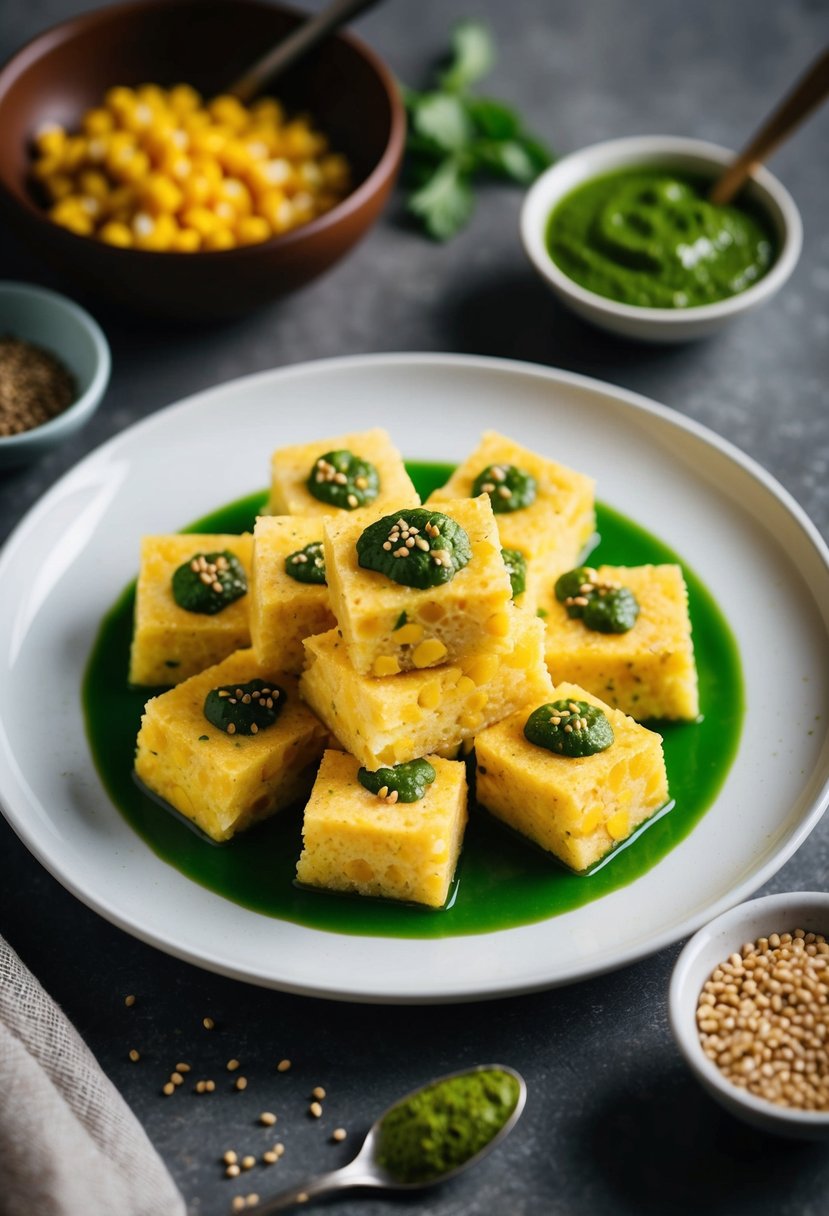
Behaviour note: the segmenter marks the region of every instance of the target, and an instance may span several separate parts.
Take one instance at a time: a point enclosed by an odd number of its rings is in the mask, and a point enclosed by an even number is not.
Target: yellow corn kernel
[[[231,128],[235,131],[242,131],[249,125],[249,116],[247,111],[240,101],[235,97],[230,95],[220,95],[212,100],[207,108],[215,121]]]
[[[41,154],[47,156],[59,156],[65,147],[67,136],[65,131],[59,124],[48,124],[40,129],[34,139],[34,148]]]
[[[122,129],[138,134],[145,132],[149,129],[154,119],[154,111],[148,103],[137,100],[132,107],[125,107],[119,114],[119,123]]]
[[[473,691],[475,687],[474,681],[467,676],[464,675],[457,681],[456,688],[459,693],[463,695]]]
[[[236,225],[235,229],[237,240],[240,245],[247,245],[260,243],[269,239],[272,235],[270,225],[263,217],[250,215],[241,217]]]
[[[313,193],[321,186],[323,179],[320,168],[314,160],[307,160],[300,163],[297,168],[297,174],[306,189]]]
[[[60,174],[53,174],[46,179],[43,183],[52,200],[56,202],[72,194],[74,188],[72,180],[69,176]]]
[[[167,103],[170,109],[177,115],[186,115],[198,110],[202,103],[201,95],[191,86],[186,84],[178,84],[169,90],[167,97]]]
[[[458,723],[461,729],[474,731],[481,725],[482,717],[478,712],[465,712],[458,718]]]
[[[413,623],[406,623],[392,633],[392,639],[399,645],[415,644],[420,642],[423,638],[424,630],[421,624]]]
[[[136,103],[136,96],[134,90],[121,86],[116,86],[107,91],[104,98],[104,105],[112,112],[118,114],[126,109],[133,108]]]
[[[421,642],[412,653],[412,662],[416,668],[422,668],[433,666],[446,656],[447,649],[442,641],[432,638]]]
[[[82,122],[82,129],[88,136],[98,136],[107,134],[114,130],[115,121],[111,112],[104,108],[96,108],[88,111],[84,114]]]
[[[495,637],[505,637],[509,635],[510,625],[510,619],[507,611],[502,611],[492,615],[486,622],[486,631],[491,635]]]
[[[194,252],[200,250],[202,243],[202,237],[194,228],[180,228],[175,235],[171,248],[174,252]]]
[[[207,127],[207,128],[190,132],[190,147],[194,156],[202,156],[207,159],[217,157],[227,142],[228,134],[223,128],[215,127]]]
[[[326,150],[326,140],[312,132],[305,120],[297,119],[286,125],[283,132],[283,137],[287,156],[295,160],[306,160],[314,156],[319,155]]]
[[[107,201],[111,193],[110,185],[106,176],[98,170],[84,170],[79,176],[78,183],[83,194],[97,199],[101,202]]]
[[[465,673],[475,685],[482,685],[493,679],[498,669],[498,660],[496,656],[488,654],[480,654],[465,665]]]
[[[235,237],[229,228],[221,226],[204,238],[203,245],[206,250],[217,251],[225,250],[235,247],[236,243]]]
[[[185,179],[181,181],[180,185],[185,207],[201,207],[209,200],[212,194],[212,185],[206,176],[201,173],[191,172]]]
[[[257,123],[278,127],[284,120],[284,111],[282,106],[275,98],[265,97],[256,101],[251,108],[251,113]]]
[[[609,818],[606,825],[609,834],[615,840],[620,840],[625,838],[629,833],[630,828],[628,811],[620,810]]]
[[[487,705],[489,698],[487,693],[483,690],[480,690],[471,695],[468,701],[468,709],[475,711],[482,711]]]
[[[277,189],[283,193],[287,190],[293,190],[296,184],[295,173],[291,163],[285,158],[278,157],[251,164],[246,175],[252,187],[257,191],[266,192],[270,190]]]
[[[227,173],[235,177],[245,173],[252,163],[252,159],[249,151],[245,144],[236,139],[229,139],[220,150],[217,155],[217,159]]]
[[[133,235],[127,224],[114,221],[109,221],[101,227],[97,234],[100,240],[115,247],[127,248],[133,245]]]
[[[210,210],[204,207],[190,207],[181,214],[181,221],[184,226],[196,230],[203,239],[213,234],[222,226],[217,216]]]
[[[142,84],[136,91],[136,96],[139,102],[142,102],[148,105],[153,109],[159,111],[165,111],[168,105],[167,94],[160,86],[153,84]]]
[[[592,833],[599,825],[603,817],[603,809],[601,804],[593,804],[583,815],[580,824],[578,825],[580,833],[586,835]]]
[[[151,212],[173,214],[183,205],[184,197],[179,187],[170,179],[160,173],[151,173],[140,184],[138,192],[142,205]]]
[[[133,217],[132,228],[136,248],[144,250],[158,252],[170,249],[176,234],[177,226],[172,217],[168,214],[150,215],[145,212],[139,212]]]
[[[219,219],[223,225],[230,227],[234,226],[239,218],[235,208],[231,203],[225,200],[219,200],[213,204],[212,208],[214,213]]]
[[[422,689],[418,696],[418,703],[422,709],[434,709],[439,705],[441,697],[441,687],[439,682],[435,680],[425,685]]]
[[[73,136],[66,139],[61,160],[61,167],[66,172],[73,172],[87,161],[89,144],[86,138],[81,136]]]
[[[347,186],[350,175],[349,165],[345,157],[340,154],[330,154],[321,158],[319,166],[323,181],[329,186],[342,189]]]
[[[407,703],[402,706],[400,713],[400,719],[403,724],[414,724],[422,720],[423,715],[423,711],[417,704]]]
[[[389,655],[382,655],[377,657],[374,661],[372,669],[372,674],[377,677],[383,677],[393,675],[400,672],[400,667],[396,657]]]
[[[411,737],[405,736],[397,739],[393,745],[393,751],[394,759],[399,763],[407,754],[411,754],[413,746],[413,741]]]
[[[85,236],[91,235],[94,229],[92,218],[77,206],[76,200],[77,196],[70,196],[53,207],[49,213],[54,222],[78,235]]]
[[[197,110],[192,112],[184,114],[180,119],[182,128],[192,137],[195,133],[207,130],[211,125],[211,119],[209,113],[205,110]]]
[[[139,139],[142,148],[156,164],[160,164],[179,154],[183,146],[189,145],[189,136],[183,131],[179,132],[172,121],[160,116],[154,116],[145,132],[139,133]]]
[[[113,175],[123,183],[130,183],[135,184],[141,182],[150,171],[150,162],[148,156],[143,151],[137,150],[127,157],[113,169]]]
[[[220,200],[230,202],[238,214],[247,215],[251,213],[253,206],[250,192],[242,181],[236,178],[228,177],[223,180],[217,188],[216,197]]]
[[[58,174],[63,166],[63,160],[61,156],[57,155],[47,155],[36,161],[32,167],[32,175],[39,181],[45,182]]]
[[[293,213],[293,223],[295,227],[298,224],[306,222],[313,217],[314,201],[311,195],[304,191],[294,194],[292,201]]]
[[[259,200],[258,211],[268,222],[273,232],[278,233],[286,231],[292,226],[293,218],[293,209],[289,200],[285,198],[281,191],[271,191]]]

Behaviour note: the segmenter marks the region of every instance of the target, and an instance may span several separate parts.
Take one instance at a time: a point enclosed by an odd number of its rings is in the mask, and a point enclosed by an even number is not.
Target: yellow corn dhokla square
[[[300,693],[345,749],[370,768],[408,761],[429,753],[445,753],[530,700],[545,701],[553,689],[544,659],[544,628],[541,620],[514,609],[512,613],[513,649],[506,656],[484,652],[455,664],[379,678],[358,675],[348,661],[346,648],[337,631],[306,639],[307,668],[300,680]]]
[[[268,512],[277,515],[295,514],[321,516],[350,514],[346,509],[318,500],[308,489],[307,482],[317,461],[327,453],[337,450],[346,450],[374,465],[379,477],[379,492],[370,507],[381,509],[385,503],[392,507],[419,505],[420,499],[406,471],[402,457],[385,429],[377,428],[364,431],[277,449],[271,457],[272,479]]]
[[[239,651],[218,664],[151,700],[146,705],[137,742],[135,773],[144,785],[217,841],[222,841],[304,797],[312,785],[315,767],[326,746],[327,732],[299,696],[295,677],[259,665],[251,649]],[[245,684],[258,678],[281,687],[285,705],[276,721],[255,735],[229,734],[211,724],[203,714],[205,698],[212,689],[234,683]]]
[[[531,743],[523,736],[526,720],[539,703],[533,701],[510,717],[480,733],[476,739],[476,797],[493,815],[555,856],[574,871],[584,871],[593,866],[669,800],[661,737],[576,685],[566,682],[556,687],[549,700],[569,699],[583,701],[601,707],[613,728],[614,742],[604,751],[584,757],[565,757]]]
[[[330,606],[327,585],[298,581],[287,572],[286,563],[290,557],[315,542],[322,543],[322,528],[320,519],[297,516],[262,516],[257,519],[254,530],[253,574],[250,598],[250,628],[252,645],[257,658],[264,666],[299,674],[304,666],[303,639],[326,631],[337,625]]]
[[[455,471],[446,484],[430,496],[428,503],[437,505],[448,500],[471,496],[476,478],[486,467],[494,465],[512,465],[531,475],[537,484],[535,501],[526,507],[510,512],[495,512],[502,547],[520,550],[532,565],[548,570],[553,580],[561,573],[573,567],[595,529],[594,482],[590,477],[533,452],[497,432],[487,431],[482,436],[479,446]],[[533,578],[528,578],[526,605],[534,608],[536,600]]]
[[[588,629],[581,619],[571,619],[552,593],[546,601],[546,658],[553,680],[568,678],[638,720],[657,719],[694,719],[699,715],[698,686],[685,581],[679,566],[666,564],[631,567],[599,566],[596,573],[599,580],[611,580],[629,587],[640,605],[640,614],[632,629],[623,634],[605,634]]]
[[[199,553],[232,552],[244,568],[249,584],[251,576],[253,540],[251,535],[197,534],[145,536],[141,542],[140,565],[136,591],[135,624],[130,657],[129,682],[136,685],[153,686],[176,684],[220,661],[235,651],[250,644],[249,592],[212,615],[188,611],[177,604],[172,594],[172,577],[177,568]]]
[[[326,751],[304,815],[303,849],[297,868],[298,882],[337,891],[417,903],[439,908],[445,904],[461,848],[467,816],[467,787],[464,763],[427,756],[437,775],[420,801],[392,805],[365,789],[357,779],[360,762],[344,752]]]
[[[460,525],[469,536],[472,558],[449,582],[422,590],[399,584],[384,574],[359,566],[356,543],[367,525],[383,515],[379,512],[369,520],[341,517],[325,520],[325,559],[331,604],[352,665],[358,674],[381,676],[458,661],[485,648],[504,654],[512,650],[511,621],[511,585],[502,557],[497,528],[488,495],[441,503],[439,510]]]

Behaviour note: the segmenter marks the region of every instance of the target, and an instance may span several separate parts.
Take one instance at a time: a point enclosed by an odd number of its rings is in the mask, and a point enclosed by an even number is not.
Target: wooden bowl
[[[47,265],[64,275],[75,288],[85,288],[147,313],[189,320],[224,317],[249,311],[308,282],[332,265],[370,228],[384,205],[399,169],[405,138],[405,116],[394,80],[382,61],[350,35],[336,34],[278,81],[274,91],[289,110],[306,111],[351,164],[354,183],[351,193],[327,214],[267,242],[223,251],[179,253],[119,249],[72,233],[51,221],[31,190],[31,137],[48,121],[76,128],[84,111],[98,103],[111,85],[190,83],[208,97],[222,91],[271,46],[303,20],[305,14],[258,0],[140,0],[83,14],[46,31],[24,46],[0,71],[0,204],[9,222]]]

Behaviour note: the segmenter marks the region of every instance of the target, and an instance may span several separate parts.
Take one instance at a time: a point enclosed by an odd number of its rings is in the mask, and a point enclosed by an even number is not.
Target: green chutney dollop
[[[426,508],[408,508],[400,512],[386,516],[368,526],[357,540],[356,550],[360,567],[378,572],[399,584],[423,590],[448,583],[472,558],[472,549],[468,534],[454,519],[442,513]]]
[[[562,699],[539,707],[529,715],[524,730],[524,735],[529,742],[559,755],[574,758],[589,756],[605,750],[614,743],[614,731],[603,711],[595,705],[579,700]]]
[[[211,552],[197,552],[174,571],[171,581],[171,591],[177,605],[187,611],[200,614],[215,615],[232,603],[246,594],[248,589],[246,574],[239,560],[231,551]]]
[[[494,464],[485,467],[474,480],[471,491],[474,498],[485,492],[490,498],[493,512],[497,514],[514,512],[526,508],[536,501],[537,485],[535,478],[528,472],[510,464]]]
[[[284,566],[286,574],[296,581],[307,584],[318,585],[326,585],[326,575],[324,555],[322,541],[310,543],[303,548],[288,555],[285,560]]]
[[[363,787],[387,802],[411,803],[423,799],[428,786],[436,780],[436,770],[426,759],[418,759],[371,771],[362,766],[358,771],[358,780]]]
[[[526,589],[526,560],[522,552],[516,549],[502,548],[501,555],[510,580],[512,599],[517,599]]]
[[[380,488],[380,479],[378,471],[372,463],[347,450],[334,450],[321,455],[315,462],[308,476],[306,484],[311,495],[320,501],[347,510],[353,510],[371,504],[377,498]]]
[[[625,304],[668,309],[702,306],[737,295],[761,279],[774,263],[777,245],[766,217],[748,202],[720,207],[706,201],[711,179],[671,169],[645,167],[615,171],[579,185],[553,209],[548,223],[547,246],[552,259],[573,281],[593,292]]]
[[[397,1181],[409,1183],[425,1183],[463,1165],[488,1145],[508,1121],[517,1104],[520,1091],[517,1079],[501,1069],[482,1069],[446,1079],[424,1089],[392,1108],[381,1120],[377,1146],[377,1158],[381,1166]]]
[[[632,629],[640,615],[640,605],[632,591],[626,586],[600,581],[595,569],[588,567],[578,567],[561,575],[555,583],[555,594],[558,601],[562,603],[571,619],[581,619],[588,629],[603,633],[625,633]]]
[[[253,736],[275,724],[285,705],[286,693],[280,686],[268,683],[258,677],[248,682],[238,685],[230,684],[210,690],[205,699],[203,710],[204,716],[213,726],[229,735]]]

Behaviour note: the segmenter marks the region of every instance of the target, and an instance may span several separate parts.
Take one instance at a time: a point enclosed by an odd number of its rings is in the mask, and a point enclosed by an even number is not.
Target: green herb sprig
[[[407,144],[407,168],[412,189],[407,202],[409,211],[419,219],[427,233],[437,240],[447,240],[467,224],[474,208],[473,181],[480,175],[527,185],[552,163],[552,155],[542,142],[527,131],[520,116],[504,102],[470,93],[470,88],[490,72],[495,59],[494,45],[487,26],[468,19],[457,24],[453,31],[449,64],[437,77],[435,88],[420,93],[404,87],[403,94],[409,120]]]

